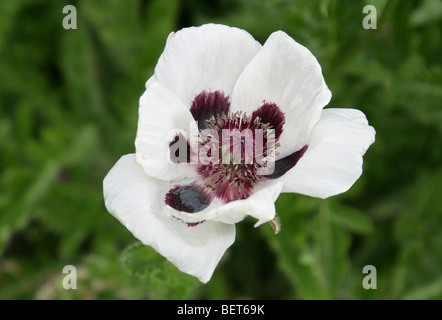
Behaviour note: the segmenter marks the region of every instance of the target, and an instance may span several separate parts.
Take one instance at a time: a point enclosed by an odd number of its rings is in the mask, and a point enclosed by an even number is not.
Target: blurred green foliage
[[[272,299],[442,299],[442,293],[442,160],[442,102],[441,33],[442,1],[376,0],[369,1],[307,0],[221,0],[215,1],[143,0],[13,0],[0,3],[0,299],[179,299],[186,298],[219,299],[259,298]],[[348,192],[325,201],[291,193],[281,195],[276,204],[282,224],[282,232],[274,236],[269,225],[254,228],[250,218],[237,225],[237,241],[228,251],[207,286],[180,272],[151,248],[139,245],[131,234],[104,209],[101,180],[121,155],[133,152],[138,112],[138,100],[162,50],[169,32],[191,25],[199,25],[208,22],[222,23],[246,29],[262,44],[273,31],[281,29],[312,51],[321,64],[326,81],[334,95],[328,107],[358,108],[362,110],[377,131],[376,140],[364,158],[364,174]],[[78,290],[62,289],[63,265],[78,266]],[[362,7],[371,3],[377,7],[377,30],[364,30]],[[69,4],[77,6],[77,30],[62,29],[63,7]],[[364,265],[377,266],[377,290],[365,290],[362,286]]]

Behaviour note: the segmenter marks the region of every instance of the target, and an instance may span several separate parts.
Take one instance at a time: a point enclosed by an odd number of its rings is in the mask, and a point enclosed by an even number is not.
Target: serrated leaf
[[[174,299],[180,299],[188,297],[194,289],[198,287],[200,283],[197,279],[181,272],[167,260],[161,256],[152,248],[148,246],[140,244],[135,244],[126,249],[123,256],[123,263],[126,269],[133,275],[140,277],[148,288],[150,295],[154,298],[161,298],[168,297]]]
[[[131,274],[136,275],[145,275],[149,273],[162,268],[163,263],[162,259],[151,247],[144,245],[140,244],[136,244],[127,248],[124,252],[123,257],[123,263],[126,268]]]

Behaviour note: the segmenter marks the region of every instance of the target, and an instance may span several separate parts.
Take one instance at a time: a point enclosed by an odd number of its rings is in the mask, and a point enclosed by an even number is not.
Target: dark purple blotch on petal
[[[253,112],[251,118],[252,124],[258,116],[261,124],[269,124],[271,129],[275,129],[275,137],[276,141],[278,140],[283,131],[283,127],[285,123],[285,118],[284,114],[276,104],[272,103],[264,103],[262,106]]]
[[[194,118],[198,123],[198,129],[202,130],[208,127],[207,121],[213,117],[216,121],[222,114],[227,115],[230,107],[230,104],[228,96],[224,95],[224,93],[220,91],[209,92],[207,91],[203,91],[195,97],[192,103],[190,110]]]
[[[283,175],[292,168],[294,167],[299,160],[304,154],[308,148],[308,145],[306,145],[297,151],[281,159],[275,161],[275,168],[273,173],[269,175],[264,176],[265,178],[270,179],[276,179],[282,176]]]
[[[171,216],[175,219],[181,222],[186,224],[189,227],[194,227],[203,223],[207,221],[206,220],[202,220],[198,222],[190,223],[186,222],[183,220],[174,216]]]
[[[198,222],[192,223],[187,223],[185,224],[189,227],[194,227],[203,223],[207,221],[205,220],[203,220]]]
[[[180,186],[178,185],[173,188],[169,190],[165,197],[165,203],[173,208],[177,210],[186,212],[193,213],[201,211],[210,205],[213,197],[205,190],[197,185],[193,184],[187,184],[189,185]]]

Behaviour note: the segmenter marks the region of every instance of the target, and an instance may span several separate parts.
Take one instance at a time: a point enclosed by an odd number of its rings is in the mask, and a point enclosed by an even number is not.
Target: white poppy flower
[[[258,219],[256,226],[275,219],[275,201],[281,192],[293,192],[321,198],[325,198],[347,191],[362,173],[362,157],[374,140],[375,132],[361,111],[353,109],[322,109],[331,100],[331,93],[324,81],[320,65],[310,51],[281,31],[273,33],[262,47],[247,31],[222,25],[209,24],[198,27],[186,28],[170,34],[153,76],[146,82],[146,90],[140,99],[138,130],[135,142],[136,153],[123,156],[104,178],[104,195],[106,208],[143,243],[152,247],[184,272],[194,276],[204,283],[210,279],[221,257],[235,239],[235,224],[248,215]],[[277,154],[268,174],[260,172],[264,162],[258,162],[258,156],[269,159],[271,154]],[[197,157],[205,153],[227,161],[218,162]],[[222,141],[223,129],[230,130],[231,137]],[[273,148],[265,145],[272,137],[274,141]],[[208,129],[212,134],[195,136]],[[258,130],[265,132],[258,140]]]

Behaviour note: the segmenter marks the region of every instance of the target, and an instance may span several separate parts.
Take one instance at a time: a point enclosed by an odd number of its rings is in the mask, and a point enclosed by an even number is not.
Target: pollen
[[[276,149],[276,143],[270,139],[271,124],[262,122],[260,117],[253,117],[239,111],[234,113],[224,113],[206,120],[205,129],[201,136],[200,147],[200,159],[205,158],[197,171],[201,177],[205,187],[215,192],[215,196],[226,203],[231,201],[248,198],[251,194],[255,185],[263,178],[259,173],[259,169],[268,164],[271,160],[270,153]]]

